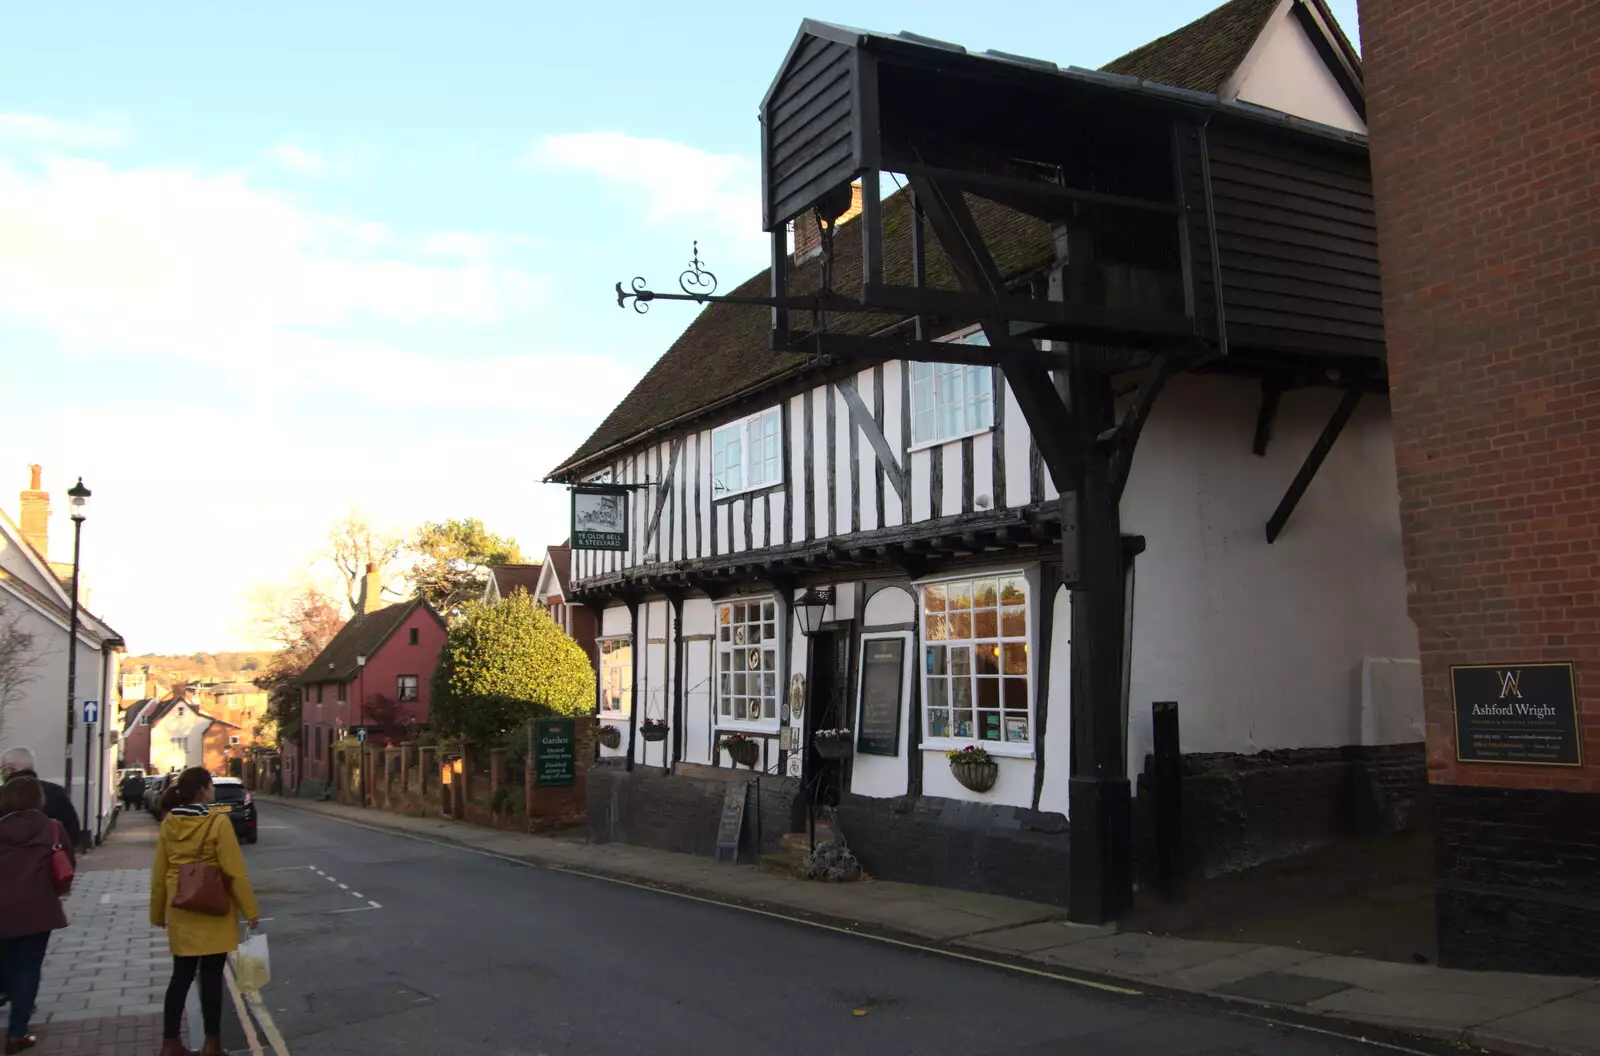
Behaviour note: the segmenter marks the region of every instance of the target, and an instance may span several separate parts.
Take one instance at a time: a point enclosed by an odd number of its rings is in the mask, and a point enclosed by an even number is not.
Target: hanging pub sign
[[[1458,762],[1571,767],[1582,767],[1581,733],[1578,726],[1573,666],[1569,661],[1450,666]]]
[[[629,550],[627,509],[628,493],[626,489],[605,485],[580,485],[572,487],[571,544],[574,549],[625,551]]]
[[[905,637],[863,637],[862,648],[856,752],[863,754],[894,756],[899,755],[899,741],[905,684]]]

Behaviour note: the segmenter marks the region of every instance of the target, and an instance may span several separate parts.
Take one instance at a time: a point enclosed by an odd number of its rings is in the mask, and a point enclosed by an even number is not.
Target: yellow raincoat
[[[240,919],[256,919],[260,914],[232,823],[224,815],[211,815],[200,805],[174,808],[161,823],[152,877],[150,918],[153,925],[167,928],[171,953],[176,957],[202,956],[230,952],[238,948]],[[235,913],[224,916],[210,916],[171,907],[171,899],[175,896],[180,866],[194,861],[219,865],[227,880]]]

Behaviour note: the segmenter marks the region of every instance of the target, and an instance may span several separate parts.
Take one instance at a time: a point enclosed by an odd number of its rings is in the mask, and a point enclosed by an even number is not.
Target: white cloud
[[[285,141],[267,151],[268,158],[281,168],[301,175],[318,176],[326,175],[334,169],[333,163],[323,155]]]
[[[119,124],[107,121],[75,122],[40,115],[11,113],[0,113],[0,144],[11,142],[66,148],[103,148],[120,146],[130,138],[127,130]]]
[[[358,323],[363,320],[487,324],[529,311],[540,303],[545,283],[530,272],[501,265],[486,253],[463,262],[419,263],[406,259],[388,226],[314,213],[282,196],[252,186],[239,172],[206,176],[164,169],[123,170],[85,159],[51,158],[28,168],[0,159],[0,314],[28,321],[68,343],[139,352],[155,350],[216,362],[237,360],[239,347],[293,336],[296,329]]]
[[[578,133],[548,135],[529,153],[529,163],[584,170],[641,193],[647,218],[657,223],[684,218],[709,218],[725,236],[734,239],[742,250],[760,252],[767,238],[761,230],[759,175],[754,160],[741,155],[711,153],[681,142],[637,137],[618,132],[594,131]]]

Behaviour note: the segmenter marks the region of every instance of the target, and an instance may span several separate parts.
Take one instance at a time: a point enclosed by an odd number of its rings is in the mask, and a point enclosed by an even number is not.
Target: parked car
[[[170,782],[174,779],[175,775],[171,774],[164,774],[147,778],[147,785],[144,798],[144,803],[147,811],[159,821],[161,817],[159,806],[161,797]]]
[[[213,813],[226,814],[232,823],[236,834],[242,843],[257,843],[257,808],[250,793],[238,778],[218,777],[213,780],[215,798],[211,809]]]

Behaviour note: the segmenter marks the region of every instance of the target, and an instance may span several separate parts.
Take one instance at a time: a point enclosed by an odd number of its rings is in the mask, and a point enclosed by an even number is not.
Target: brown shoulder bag
[[[226,877],[219,865],[204,860],[206,840],[211,834],[218,817],[213,814],[202,837],[200,852],[202,860],[180,865],[172,907],[190,912],[213,916],[228,916],[232,908]]]

